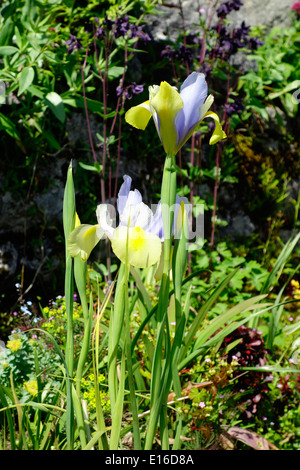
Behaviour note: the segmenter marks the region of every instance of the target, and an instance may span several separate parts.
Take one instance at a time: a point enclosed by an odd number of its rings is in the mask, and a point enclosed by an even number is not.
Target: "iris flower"
[[[192,72],[183,83],[179,93],[176,88],[164,81],[159,85],[154,85],[149,87],[149,100],[129,109],[125,115],[126,122],[136,128],[144,130],[152,116],[158,133],[167,155],[175,155],[191,136],[203,119],[209,117],[215,120],[215,129],[209,143],[214,144],[227,137],[223,131],[217,115],[209,110],[213,103],[214,99],[212,95],[207,96],[208,89],[204,74],[200,73]]]
[[[75,228],[70,234],[68,242],[68,248],[70,253],[73,257],[80,255],[83,261],[87,260],[91,252],[98,242],[104,237],[108,237],[111,241],[112,249],[115,254],[123,263],[127,263],[138,268],[144,268],[156,264],[160,259],[162,246],[161,231],[160,211],[159,210],[154,214],[148,206],[143,203],[141,193],[137,190],[131,191],[131,178],[126,175],[118,195],[117,205],[119,216],[119,225],[114,229],[113,222],[109,215],[108,207],[105,203],[99,205],[96,212],[98,224],[96,225],[80,224],[78,221]]]

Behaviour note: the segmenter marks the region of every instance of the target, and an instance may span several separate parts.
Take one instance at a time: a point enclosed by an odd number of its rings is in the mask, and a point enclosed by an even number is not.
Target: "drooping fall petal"
[[[75,257],[80,254],[82,260],[86,261],[90,255],[91,252],[104,235],[102,229],[97,225],[81,224],[74,229],[69,236],[68,243],[68,249],[72,257]]]
[[[215,121],[215,129],[210,139],[210,145],[213,145],[222,140],[226,139],[226,134],[223,130],[220,123],[219,118],[217,114],[212,112],[209,112],[205,114],[204,118],[210,117],[211,118]]]
[[[144,130],[146,127],[152,115],[149,104],[149,100],[145,102],[131,108],[127,111],[126,116],[126,122],[127,122],[134,127],[138,129]]]
[[[145,231],[139,227],[132,227],[118,226],[115,230],[111,240],[112,248],[117,257],[124,263],[127,263],[138,268],[146,268],[155,264],[160,260],[162,245],[160,238],[153,234]]]

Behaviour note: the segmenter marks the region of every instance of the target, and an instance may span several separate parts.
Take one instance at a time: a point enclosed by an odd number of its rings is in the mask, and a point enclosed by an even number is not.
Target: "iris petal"
[[[124,181],[119,190],[117,203],[119,215],[120,213],[121,215],[126,205],[127,200],[131,187],[132,179],[130,176],[126,175],[122,177]]]
[[[184,107],[178,113],[176,117],[176,126],[178,133],[178,143],[180,143],[187,140],[186,136],[190,135],[190,131],[201,121],[201,108],[204,103],[207,96],[208,87],[206,83],[204,74],[193,72],[183,83],[180,90],[180,95],[184,103]]]
[[[128,110],[125,115],[125,119],[127,123],[138,129],[144,130],[146,127],[152,115],[149,105],[149,101],[145,101],[147,102],[142,103],[139,105],[133,107]]]
[[[104,235],[102,231],[99,226],[95,225],[81,224],[74,229],[69,236],[68,243],[68,249],[72,257],[75,257],[80,254],[82,260],[85,261],[87,260],[90,254],[93,249]]]
[[[130,227],[120,226],[115,229],[111,242],[113,251],[116,255],[123,263],[127,263],[138,268],[146,268],[157,263],[160,259],[162,246],[161,240],[156,235],[146,232],[139,227]]]
[[[215,129],[210,139],[209,144],[212,145],[213,145],[222,140],[226,139],[226,134],[223,130],[220,123],[219,118],[217,114],[212,112],[209,112],[205,114],[204,118],[209,117],[215,120]]]
[[[164,147],[165,152],[170,155],[175,155],[187,141],[195,131],[199,124],[206,115],[214,100],[212,95],[207,96],[208,89],[204,74],[195,72],[192,72],[182,84],[179,95],[177,89],[165,82],[161,82],[160,86],[154,85],[149,87],[149,101],[143,103],[128,110],[125,116],[125,120],[134,127],[144,130],[147,125],[150,118],[152,116],[159,136]],[[225,133],[221,130],[220,123],[216,121],[216,128],[209,144],[213,144],[226,137]]]
[[[175,124],[175,120],[177,113],[184,107],[183,101],[177,90],[166,82],[161,82],[159,89],[152,97],[150,95],[150,103],[157,113],[160,137],[166,153],[170,155],[175,153],[177,145],[177,130]]]
[[[115,221],[111,218],[108,205],[104,204],[101,204],[97,206],[96,213],[98,224],[101,228],[101,229],[105,234],[108,238],[111,238],[113,234],[114,228],[113,226]]]

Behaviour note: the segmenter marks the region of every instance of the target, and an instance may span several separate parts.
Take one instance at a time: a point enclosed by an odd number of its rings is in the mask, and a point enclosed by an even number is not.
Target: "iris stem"
[[[170,342],[169,331],[167,321],[168,317],[167,314],[169,302],[170,278],[172,241],[172,230],[176,197],[176,178],[175,157],[167,154],[165,162],[162,181],[161,193],[162,215],[164,234],[163,256],[164,256],[162,277],[157,310],[157,342],[153,358],[151,387],[150,412],[149,424],[145,441],[145,449],[149,451],[152,447],[158,421],[160,418],[160,432],[162,439],[162,448],[168,449],[168,430],[166,400],[168,394],[166,389],[169,382],[166,378],[169,373],[168,360],[170,352]],[[163,357],[163,351],[165,351],[165,357]]]
[[[136,398],[135,389],[135,385],[132,362],[131,346],[130,323],[130,311],[128,299],[129,299],[128,294],[129,267],[128,264],[125,268],[124,279],[124,286],[125,320],[125,329],[126,333],[125,340],[125,347],[124,347],[126,355],[128,378],[129,389],[130,395],[130,401],[132,414],[133,424],[133,430],[134,450],[141,450],[141,444],[139,428],[138,408]]]

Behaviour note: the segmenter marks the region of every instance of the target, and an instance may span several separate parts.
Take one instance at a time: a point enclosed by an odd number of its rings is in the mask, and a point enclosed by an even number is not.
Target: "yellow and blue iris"
[[[191,136],[201,122],[205,118],[212,118],[215,122],[215,129],[209,143],[214,144],[221,140],[226,138],[226,134],[222,129],[218,116],[209,110],[213,103],[214,99],[212,95],[207,96],[208,90],[204,74],[192,72],[183,83],[180,89],[180,93],[168,83],[164,81],[159,85],[149,86],[149,100],[129,109],[125,115],[126,122],[139,129],[144,130],[152,116],[157,130],[157,131],[167,155],[175,155]]]

